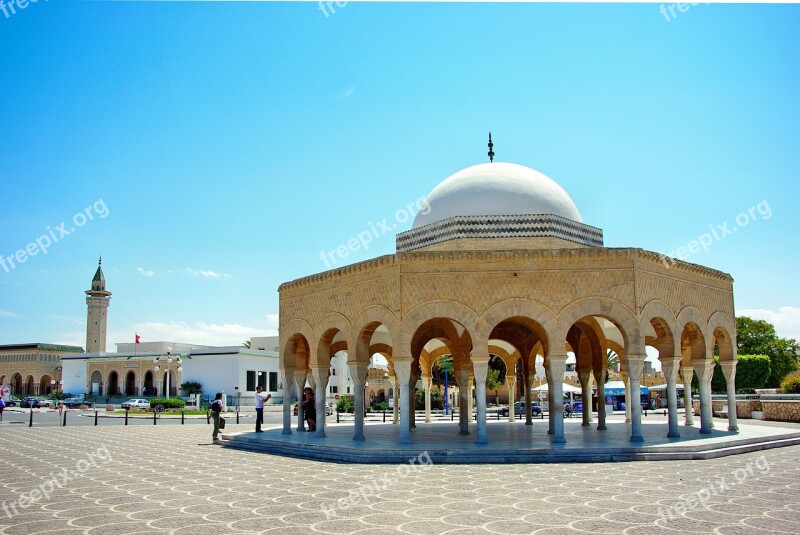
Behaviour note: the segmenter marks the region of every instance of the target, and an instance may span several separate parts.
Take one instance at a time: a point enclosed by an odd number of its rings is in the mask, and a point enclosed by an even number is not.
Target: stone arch
[[[545,305],[535,300],[514,298],[496,303],[483,312],[480,317],[474,338],[476,347],[488,347],[491,333],[497,325],[508,319],[515,318],[526,318],[533,321],[541,327],[540,335],[546,352],[551,342],[551,338],[558,330],[557,316],[554,311]]]
[[[98,395],[103,395],[103,376],[101,370],[94,369],[89,375],[90,378],[89,383],[89,390],[91,394]],[[97,384],[98,391],[94,391],[94,385]]]
[[[339,351],[347,351],[349,348],[349,342],[351,334],[351,326],[348,320],[342,314],[336,313],[330,313],[322,318],[315,328],[312,340],[316,345],[316,351],[312,353],[309,365],[329,368],[332,355]],[[335,344],[333,342],[334,338],[340,334],[346,339]],[[344,347],[342,347],[342,342],[344,342]]]
[[[677,325],[680,330],[680,346],[684,364],[687,365],[694,361],[701,360],[709,358],[709,354],[706,350],[706,341],[707,337],[705,331],[707,327],[707,323],[697,308],[690,305],[683,308],[678,315],[677,320]]]
[[[138,390],[136,386],[136,372],[133,370],[128,370],[125,375],[123,386],[123,392],[125,395],[132,396],[138,395]]]
[[[384,325],[389,332],[389,335],[393,344],[396,342],[400,327],[398,318],[391,310],[381,305],[372,305],[360,311],[352,323],[354,329],[358,329],[360,331],[369,324],[378,323]]]
[[[26,395],[35,395],[35,381],[33,376],[32,375],[28,375],[26,379],[25,384],[24,386]]]
[[[680,349],[680,331],[677,327],[677,321],[675,315],[667,305],[662,301],[655,299],[648,302],[642,309],[640,316],[640,332],[643,334],[647,332],[648,323],[655,331],[657,336],[652,340],[645,340],[646,344],[655,347],[659,352],[659,356],[675,356],[679,354],[675,351]]]
[[[309,340],[314,340],[313,335],[313,330],[307,321],[300,319],[294,319],[284,324],[280,324],[280,337],[279,345],[280,349],[279,358],[279,367],[294,369],[298,365],[295,361],[295,351],[299,340],[305,340],[305,347],[310,349]],[[303,364],[307,367],[307,361]]]
[[[119,373],[115,370],[110,371],[108,377],[107,395],[112,396],[120,394],[119,389]]]
[[[644,354],[644,343],[640,335],[639,323],[632,311],[619,301],[610,298],[600,297],[590,297],[573,302],[563,308],[558,314],[559,331],[556,340],[566,340],[568,331],[574,323],[587,316],[601,317],[614,323],[620,331],[624,342],[625,354]],[[551,350],[564,351],[563,347],[559,347],[560,343],[552,345]]]
[[[713,354],[713,347],[715,340],[719,347],[720,361],[736,361],[738,354],[735,333],[736,333],[735,324],[727,314],[717,311],[710,316],[708,323],[708,331],[711,335],[708,340],[711,345],[709,352]]]
[[[7,378],[7,375],[3,374],[0,374],[0,385],[3,385],[5,382]]]
[[[154,374],[152,370],[147,370],[144,377],[142,395],[155,395],[155,383]]]
[[[310,345],[307,338],[301,333],[296,332],[290,335],[287,340],[279,357],[279,366],[283,369],[289,369],[305,373],[309,366],[310,350]]]
[[[52,378],[49,374],[45,374],[41,376],[39,383],[39,395],[47,395],[51,393],[53,385],[51,384]]]
[[[438,300],[424,303],[414,308],[402,320],[397,348],[395,357],[411,358],[413,354],[412,349],[412,340],[420,326],[430,320],[438,318],[445,318],[460,325],[469,335],[471,340],[477,329],[478,316],[474,310],[460,302],[447,300]]]
[[[11,377],[11,383],[12,393],[18,395],[22,393],[23,386],[22,375],[18,372],[14,372]]]

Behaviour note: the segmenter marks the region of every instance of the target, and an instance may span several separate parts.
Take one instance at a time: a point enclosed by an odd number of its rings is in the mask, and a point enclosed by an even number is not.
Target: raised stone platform
[[[268,429],[261,433],[250,432],[223,434],[225,447],[321,461],[356,463],[401,463],[426,451],[434,463],[470,464],[475,463],[517,463],[596,462],[654,460],[708,459],[778,447],[800,444],[800,426],[780,427],[751,423],[740,423],[738,432],[727,431],[727,420],[715,419],[715,428],[711,434],[700,434],[698,423],[694,427],[680,426],[681,438],[667,438],[667,424],[664,418],[643,419],[644,442],[634,445],[629,441],[630,427],[619,417],[609,417],[607,431],[597,431],[594,427],[581,427],[579,419],[565,420],[565,445],[550,442],[547,420],[534,420],[533,426],[526,426],[523,422],[489,421],[488,429],[489,445],[475,445],[475,423],[470,426],[470,436],[459,436],[457,422],[418,423],[411,433],[412,444],[399,446],[399,429],[397,425],[377,423],[365,426],[366,441],[360,442],[353,441],[353,424],[327,424],[325,437],[317,437],[315,433],[293,430],[291,435],[283,435],[281,427]]]

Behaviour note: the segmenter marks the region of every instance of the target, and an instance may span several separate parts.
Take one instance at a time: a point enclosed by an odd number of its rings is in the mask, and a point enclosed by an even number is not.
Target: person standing
[[[305,420],[309,427],[309,431],[316,431],[316,405],[313,390],[309,387],[304,387],[304,394],[303,407]]]
[[[220,440],[219,434],[220,428],[220,422],[222,407],[223,407],[222,400],[222,393],[218,392],[213,400],[210,405],[210,411],[212,419],[214,423],[212,438],[215,441]]]
[[[267,394],[265,398],[261,395],[263,390],[261,386],[257,386],[256,390],[255,401],[256,420],[255,425],[256,429],[254,431],[258,433],[263,432],[261,428],[263,421],[264,402],[271,398],[271,394]]]

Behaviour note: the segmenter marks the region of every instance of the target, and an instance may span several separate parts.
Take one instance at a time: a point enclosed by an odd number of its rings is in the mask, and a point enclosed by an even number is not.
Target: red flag
[[[135,344],[139,344],[140,342],[140,337],[139,335],[135,333]]]

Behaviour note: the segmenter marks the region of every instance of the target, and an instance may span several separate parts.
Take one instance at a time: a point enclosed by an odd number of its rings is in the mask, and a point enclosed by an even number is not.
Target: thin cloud
[[[1,310],[0,311],[0,318],[21,319],[23,319],[23,316],[19,315],[19,314],[7,311]]]
[[[137,272],[138,272],[144,276],[150,278],[155,276],[155,272],[151,270],[146,270],[140,267],[137,267]]]
[[[207,270],[187,268],[186,272],[196,277],[213,278],[219,279],[226,278],[231,278],[231,274],[216,272],[211,270]]]
[[[348,98],[353,94],[355,90],[355,86],[350,86],[338,94],[339,98]]]
[[[774,325],[778,335],[783,338],[791,338],[796,340],[800,340],[800,307],[783,306],[776,311],[765,309],[746,309],[737,311],[737,316],[746,316],[753,319],[764,320]]]

